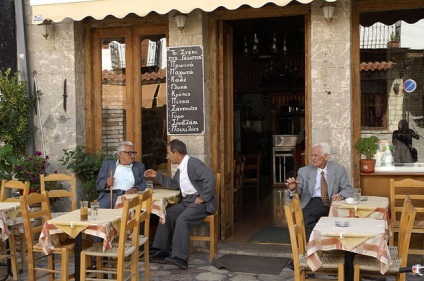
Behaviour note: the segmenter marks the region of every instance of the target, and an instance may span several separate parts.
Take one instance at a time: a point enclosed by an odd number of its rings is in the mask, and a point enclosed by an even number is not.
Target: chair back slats
[[[73,173],[69,175],[62,173],[58,173],[56,174],[52,174],[45,176],[40,174],[40,183],[41,191],[48,191],[49,198],[69,198],[71,205],[71,210],[75,210],[77,208],[76,195],[76,181],[75,174]],[[62,189],[52,190],[47,190],[46,184],[47,182],[68,183],[69,185],[69,190]]]
[[[411,238],[411,232],[414,224],[417,211],[416,210],[409,197],[406,197],[404,202],[403,209],[400,222],[400,226],[398,244],[398,256],[401,260],[401,267],[406,267],[408,258],[409,247]]]
[[[18,203],[19,199],[17,198],[7,198],[7,190],[13,191],[11,190],[17,189],[22,191],[22,195],[27,195],[29,191],[30,183],[31,182],[25,182],[14,180],[2,180],[1,188],[0,193],[0,202],[6,201],[17,201]]]
[[[396,234],[398,232],[397,239],[400,240],[399,234],[400,226],[400,220],[403,209],[403,204],[405,199],[408,198],[414,206],[416,213],[415,222],[411,230],[412,234],[417,233],[424,234],[424,181],[417,180],[408,178],[401,180],[390,179],[390,223],[393,236],[392,234],[389,240],[389,244],[393,246],[395,243]],[[409,254],[415,254],[424,255],[424,249],[420,247],[420,248],[409,248]]]

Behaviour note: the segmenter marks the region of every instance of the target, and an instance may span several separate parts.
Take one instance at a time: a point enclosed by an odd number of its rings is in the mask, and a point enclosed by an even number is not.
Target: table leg
[[[82,232],[81,232],[76,236],[75,241],[75,281],[80,281],[80,254],[82,250]]]
[[[345,258],[344,273],[344,277],[345,281],[353,281],[354,279],[354,267],[353,260],[354,262],[355,253],[351,252],[345,252]]]

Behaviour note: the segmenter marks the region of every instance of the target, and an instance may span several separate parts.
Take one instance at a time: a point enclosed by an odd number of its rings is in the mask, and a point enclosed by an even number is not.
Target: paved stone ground
[[[220,270],[213,266],[209,260],[207,253],[198,252],[191,255],[189,262],[189,270],[180,270],[174,266],[163,264],[155,264],[151,263],[151,281],[211,281],[278,281],[285,280],[290,281],[294,280],[293,271],[286,268],[278,275],[263,275],[244,273],[230,272],[226,270]],[[262,256],[271,256],[290,257],[291,253],[290,246],[286,245],[275,245],[240,243],[220,243],[218,257],[224,254],[246,254]],[[424,277],[414,276],[408,274],[406,280],[409,281],[416,281],[420,280],[424,281]],[[140,281],[145,280],[144,276],[143,265],[140,263]],[[20,276],[19,280],[28,280],[28,274],[25,270]],[[422,261],[411,259],[417,263],[422,263]],[[394,281],[394,278],[387,278],[387,281]],[[376,281],[382,281],[386,279],[382,278]],[[9,277],[8,281],[13,279]],[[1,271],[5,268],[0,268]]]

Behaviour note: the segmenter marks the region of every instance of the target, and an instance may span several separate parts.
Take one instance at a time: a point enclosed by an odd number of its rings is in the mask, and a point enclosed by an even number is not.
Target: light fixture
[[[324,17],[326,20],[328,24],[333,20],[333,17],[335,9],[337,5],[333,3],[327,2],[327,1],[322,4],[321,8],[323,12]]]
[[[174,16],[176,23],[177,26],[181,32],[182,32],[185,26],[186,21],[187,17],[187,15],[186,14],[178,13],[174,15]]]
[[[50,33],[51,35],[52,29],[52,21],[49,19],[47,19],[43,21],[43,22],[38,25],[40,29],[42,35],[47,41],[47,39]]]

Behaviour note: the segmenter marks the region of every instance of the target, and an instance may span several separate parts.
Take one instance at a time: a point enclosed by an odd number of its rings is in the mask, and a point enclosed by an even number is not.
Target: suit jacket
[[[97,190],[101,192],[98,198],[101,198],[103,194],[106,190],[105,189],[107,179],[110,175],[110,170],[112,170],[114,175],[116,168],[116,160],[108,160],[104,161],[100,170],[97,178],[96,183]],[[134,187],[136,187],[140,190],[146,190],[146,180],[144,176],[145,166],[143,163],[137,162],[133,162],[132,171],[134,176],[135,182]]]
[[[205,201],[206,207],[206,212],[213,214],[216,210],[215,180],[215,178],[210,169],[200,160],[191,156],[188,161],[188,166],[187,168],[190,181],[196,189],[199,194],[199,197]],[[179,178],[179,170],[178,170],[172,178],[167,177],[160,172],[159,171],[155,179],[160,183],[160,184],[168,189],[172,189],[175,190],[180,189]]]
[[[327,161],[327,178],[328,192],[330,200],[333,195],[340,193],[344,197],[353,197],[354,190],[351,184],[347,175],[344,167],[331,161]],[[317,172],[317,168],[312,165],[308,165],[299,169],[297,178],[298,184],[297,192],[299,195],[302,208],[304,208],[308,204],[312,197],[314,188],[316,181]]]

